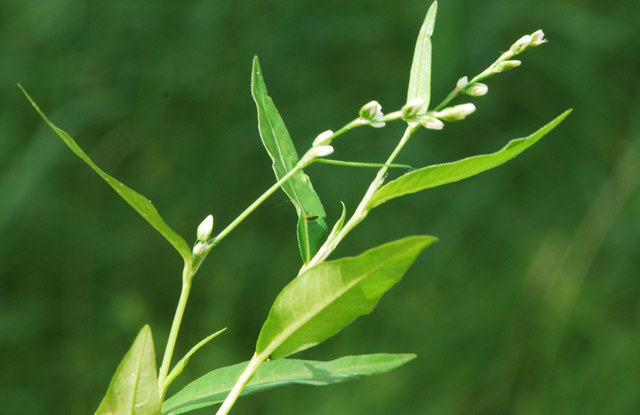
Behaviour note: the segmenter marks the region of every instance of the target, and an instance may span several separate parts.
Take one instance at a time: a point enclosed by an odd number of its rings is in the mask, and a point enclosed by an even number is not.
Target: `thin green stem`
[[[244,388],[253,376],[259,367],[265,360],[266,356],[254,354],[247,366],[240,376],[216,413],[216,415],[227,415],[232,407],[235,403]]]
[[[408,141],[411,136],[419,126],[418,124],[410,123],[399,142],[383,166],[378,171],[375,177],[353,215],[341,230],[332,238],[327,240],[309,263],[301,268],[299,274],[314,265],[323,261],[337,246],[347,233],[360,223],[367,215],[369,211],[367,206],[376,191],[383,183],[387,172],[393,161]],[[267,356],[254,354],[251,360],[234,385],[232,389],[215,415],[227,415],[244,388],[256,372],[259,366],[263,363]]]
[[[222,231],[214,237],[208,249],[216,245],[245,219],[262,203],[288,180],[294,175],[308,165],[308,161],[306,163],[303,156],[296,166],[280,179],[266,191],[248,207]]]
[[[391,168],[399,168],[410,169],[413,167],[409,165],[399,164],[387,164],[379,163],[357,162],[347,161],[328,159],[318,159],[317,162],[325,164],[337,165],[342,166],[358,167],[377,168],[383,167],[385,166]]]
[[[310,262],[301,268],[298,275],[302,274],[306,270],[313,266],[322,262],[332,253],[344,237],[364,219],[368,215],[369,211],[367,205],[377,190],[381,187],[384,182],[388,169],[414,132],[419,128],[419,124],[411,123],[406,129],[401,139],[383,166],[378,171],[363,198],[350,218],[340,231],[335,234],[333,238],[327,239]]]
[[[193,275],[192,268],[186,264],[183,270],[183,279],[181,292],[167,342],[161,366],[160,367],[158,377],[158,388],[161,402],[163,400],[166,392],[166,380],[179,331],[190,292]]]

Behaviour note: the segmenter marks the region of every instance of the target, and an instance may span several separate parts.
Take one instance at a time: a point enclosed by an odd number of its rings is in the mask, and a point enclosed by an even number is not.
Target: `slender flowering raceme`
[[[465,76],[458,79],[455,88],[431,111],[431,43],[437,8],[435,1],[428,11],[417,41],[411,69],[406,104],[385,116],[378,101],[370,101],[361,108],[356,118],[334,132],[328,129],[318,135],[309,149],[300,157],[281,117],[267,91],[259,61],[255,58],[252,72],[251,91],[258,110],[258,131],[272,162],[276,181],[213,238],[214,216],[209,214],[197,227],[195,242],[192,247],[165,222],[148,199],[125,186],[96,166],[71,137],[52,123],[23,89],[26,96],[43,118],[72,150],[94,170],[171,244],[183,259],[182,288],[166,344],[161,366],[157,369],[151,330],[145,325],[119,366],[95,415],[127,415],[135,408],[136,413],[154,414],[183,412],[220,403],[220,393],[227,394],[216,415],[227,415],[248,384],[254,393],[262,389],[261,382],[249,384],[262,364],[261,377],[274,381],[268,387],[300,382],[326,384],[387,371],[413,359],[412,355],[377,355],[347,356],[333,362],[282,360],[288,356],[319,344],[342,330],[353,320],[372,311],[383,294],[399,281],[420,253],[437,238],[427,236],[412,236],[375,247],[358,255],[325,262],[348,234],[366,218],[371,210],[390,200],[471,177],[513,158],[532,145],[561,122],[571,111],[566,111],[531,135],[513,140],[496,152],[443,164],[438,163],[416,168],[394,162],[420,125],[431,130],[442,130],[445,122],[463,120],[477,109],[471,102],[449,107],[451,101],[461,95],[482,96],[488,92],[488,86],[481,83],[485,78],[520,65],[513,57],[529,48],[546,42],[541,30],[522,37],[488,67],[470,80]],[[296,229],[302,267],[276,298],[257,339],[253,356],[231,383],[229,375],[236,367],[220,368],[221,377],[208,375],[205,383],[199,381],[195,390],[192,383],[165,401],[166,391],[195,352],[220,332],[210,335],[197,344],[175,364],[173,356],[194,276],[209,253],[231,232],[266,200],[280,190],[284,190],[294,206],[299,218],[290,228]],[[361,200],[348,216],[344,203],[342,216],[330,227],[321,201],[303,170],[315,161],[348,166],[373,167],[378,169]],[[364,126],[383,127],[385,123],[400,120],[406,123],[405,130],[383,163],[318,160],[333,153],[332,140],[354,128]],[[391,168],[407,168],[412,170],[388,182],[388,173]],[[359,149],[368,150],[366,143]]]

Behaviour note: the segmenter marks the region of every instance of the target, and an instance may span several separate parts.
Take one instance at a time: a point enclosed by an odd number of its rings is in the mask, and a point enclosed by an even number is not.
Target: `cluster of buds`
[[[491,74],[494,74],[506,71],[514,68],[520,66],[521,62],[522,61],[510,59],[514,56],[519,54],[532,47],[538,46],[547,42],[545,38],[542,30],[538,30],[531,34],[523,36],[519,39],[504,53],[500,57],[491,67],[490,70]]]
[[[544,34],[542,30],[538,30],[530,35],[525,35],[523,36],[511,46],[509,50],[515,55],[521,53],[527,49],[531,47],[539,46],[547,41],[544,37]]]
[[[359,112],[360,118],[367,121],[374,121],[368,124],[375,128],[381,128],[385,126],[385,122],[381,121],[384,115],[381,110],[381,105],[376,101],[371,101],[366,104],[362,106]]]

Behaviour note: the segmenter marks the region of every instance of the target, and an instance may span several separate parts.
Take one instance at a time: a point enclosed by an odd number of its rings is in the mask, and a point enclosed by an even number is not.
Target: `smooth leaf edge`
[[[463,180],[474,176],[499,166],[507,162],[516,157],[537,142],[558,125],[573,111],[569,108],[551,121],[528,136],[523,137],[511,140],[499,150],[492,153],[476,155],[464,158],[456,161],[431,165],[413,171],[405,174],[379,188],[374,194],[367,206],[368,209],[372,209],[388,201],[396,198],[428,189]],[[491,166],[467,175],[463,175],[454,179],[446,180],[415,190],[385,195],[384,193],[396,186],[408,177],[420,174],[425,171],[443,166],[453,166],[457,164],[462,164],[471,159],[499,157],[503,152],[508,151],[512,146],[530,140],[529,144],[509,158]]]
[[[315,386],[322,386],[340,383],[386,373],[402,366],[414,360],[417,356],[411,353],[403,354],[376,353],[364,355],[345,356],[329,361],[319,361],[295,359],[282,359],[267,363],[259,368],[257,372],[268,370],[268,364],[278,365],[282,362],[296,362],[313,365],[315,369],[326,370],[327,366],[336,365],[348,359],[379,358],[389,358],[393,360],[372,364],[368,366],[381,366],[379,370],[372,371],[368,373],[357,372],[346,378],[327,383],[313,383],[312,379],[301,377],[292,377],[288,379],[268,382],[264,381],[259,385],[255,384],[261,377],[255,376],[239,396],[244,396],[265,391],[279,387],[297,384]],[[233,386],[229,385],[228,390],[217,391],[211,394],[221,396],[221,398],[203,402],[206,397],[200,396],[193,399],[193,403],[187,402],[171,403],[192,385],[197,382],[201,382],[208,377],[215,377],[215,373],[219,371],[237,367],[240,373],[248,362],[238,364],[213,370],[191,382],[163,403],[163,413],[175,415],[218,404],[224,400],[224,396]],[[340,369],[344,371],[353,370],[349,369]]]
[[[191,249],[183,238],[166,223],[150,200],[113,177],[100,168],[84,151],[70,135],[55,125],[39,107],[22,86],[20,83],[18,86],[31,104],[47,124],[62,140],[72,152],[81,159],[111,187],[123,199],[171,244],[181,256],[187,265],[192,263],[192,254]],[[147,212],[133,205],[121,192],[121,188],[126,189],[138,197],[145,201],[148,210]],[[158,222],[159,226],[155,224],[153,220]]]

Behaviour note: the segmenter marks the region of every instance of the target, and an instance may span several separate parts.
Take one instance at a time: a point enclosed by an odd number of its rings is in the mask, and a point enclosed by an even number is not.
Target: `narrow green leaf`
[[[274,302],[268,317],[261,330],[256,347],[257,354],[274,359],[279,359],[313,346],[334,335],[360,315],[367,314],[373,310],[383,294],[399,281],[421,251],[437,239],[429,236],[413,236],[373,248],[356,257],[350,257],[322,263],[309,269],[296,278],[283,289]]]
[[[413,360],[416,356],[412,354],[374,354],[370,355],[348,356],[327,362],[317,361],[285,359],[263,363],[241,394],[245,395],[291,384],[302,384],[319,386],[338,383],[358,378],[387,372]],[[246,362],[212,371],[192,382],[165,402],[162,407],[164,414],[180,414],[222,402],[247,364]]]
[[[550,122],[529,136],[512,140],[500,150],[490,154],[473,156],[453,162],[428,166],[403,175],[383,186],[374,194],[368,205],[369,210],[387,201],[397,197],[461,180],[475,175],[498,166],[515,157],[534,144],[568,116],[571,110],[567,110]]]
[[[112,379],[107,392],[95,414],[97,415],[160,415],[160,407],[154,346],[150,327],[146,324],[138,334],[133,344],[119,365]]]
[[[183,258],[186,263],[191,263],[192,257],[191,250],[183,238],[170,228],[161,217],[153,205],[150,200],[133,190],[109,175],[96,165],[92,160],[80,147],[72,137],[52,123],[24,89],[19,85],[22,91],[38,113],[44,120],[73,152],[94,170],[103,179],[131,206],[173,246]]]
[[[431,63],[432,47],[431,38],[434,28],[437,10],[437,1],[434,1],[428,11],[418,36],[415,48],[414,55],[411,67],[407,98],[408,102],[420,96],[424,101],[424,109],[426,110],[429,106],[430,100],[431,68]]]
[[[168,375],[165,382],[163,386],[165,391],[176,377],[180,375],[188,363],[192,355],[211,340],[219,335],[224,332],[227,328],[224,328],[210,335],[198,343],[177,363]]]
[[[257,56],[253,60],[252,77],[252,95],[257,107],[259,123],[259,130],[262,141],[273,163],[273,169],[278,180],[294,168],[299,161],[297,153],[284,122],[271,98],[268,94]],[[328,230],[325,220],[326,215],[323,206],[314,189],[308,176],[301,171],[281,186],[295,207],[299,218],[298,225],[298,241],[302,259],[305,264],[313,257],[326,237]]]

